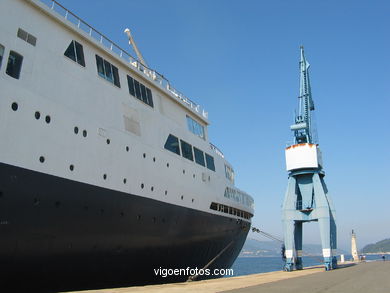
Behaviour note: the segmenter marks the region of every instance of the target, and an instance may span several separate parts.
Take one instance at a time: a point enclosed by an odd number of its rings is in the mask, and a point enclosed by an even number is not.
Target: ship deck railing
[[[150,79],[151,79],[162,88],[167,90],[171,95],[181,102],[181,103],[207,120],[208,118],[208,114],[203,107],[196,103],[173,87],[168,80],[163,75],[152,69],[146,66],[140,62],[125,50],[90,25],[75,14],[54,0],[36,0],[44,4],[50,9],[67,20],[86,33],[91,37],[122,59],[131,66]]]
[[[224,155],[220,149],[214,145],[215,144],[210,143],[210,148],[218,155],[223,158],[224,158]]]

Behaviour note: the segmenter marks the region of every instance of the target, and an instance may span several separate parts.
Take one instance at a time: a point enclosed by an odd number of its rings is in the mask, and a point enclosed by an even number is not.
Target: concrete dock
[[[192,282],[145,286],[97,290],[77,291],[84,293],[149,293],[192,292],[197,293],[201,292],[210,293],[218,292],[241,293],[259,293],[263,292],[272,293],[294,292],[317,293],[321,292],[332,293],[353,293],[386,293],[390,292],[390,261],[378,261],[374,262],[360,263],[356,265],[348,265],[342,266],[338,269],[326,272],[323,267],[311,267],[300,271],[286,272],[281,271],[243,276]]]

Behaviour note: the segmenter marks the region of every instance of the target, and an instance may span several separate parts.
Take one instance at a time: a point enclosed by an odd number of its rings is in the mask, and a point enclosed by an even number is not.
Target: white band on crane
[[[323,257],[330,257],[331,255],[331,249],[329,248],[325,249],[322,249]]]
[[[293,256],[293,250],[286,250],[285,252],[286,258],[292,258]]]

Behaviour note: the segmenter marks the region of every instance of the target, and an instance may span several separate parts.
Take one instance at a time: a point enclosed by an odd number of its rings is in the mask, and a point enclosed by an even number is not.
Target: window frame
[[[206,167],[205,157],[204,156],[204,152],[201,150],[195,147],[193,147],[194,155],[195,162],[200,165],[204,167]],[[198,159],[200,159],[199,155],[198,157],[197,154],[198,152],[198,156],[201,152],[202,159],[203,160],[199,162]]]
[[[204,140],[206,140],[205,126],[190,116],[188,115],[186,115],[187,125],[188,130],[197,136]]]
[[[153,99],[153,97],[151,89],[146,86],[131,76],[127,75],[128,86],[129,90],[129,94],[139,100],[151,107],[154,108]]]
[[[76,63],[83,67],[86,67],[85,63],[85,59],[83,49],[83,45],[76,41],[77,40],[72,40],[68,47],[67,48],[64,53],[64,56],[70,59]],[[72,55],[67,55],[68,49],[69,51],[70,52],[74,54]]]
[[[214,157],[206,153],[205,152],[206,166],[209,170],[216,172],[215,171],[215,164]],[[209,164],[209,160],[207,159],[211,158],[212,165],[211,163],[210,163]]]
[[[26,42],[35,47],[37,42],[37,38],[33,35],[29,33],[21,28],[18,28],[17,35],[17,37]]]
[[[5,48],[1,43],[0,46],[0,69],[1,69],[3,57],[4,57]]]
[[[195,161],[194,160],[193,148],[192,145],[181,139],[180,140],[180,145],[182,156],[183,157],[191,161]],[[190,150],[188,149],[191,149],[191,154],[188,152],[186,152]],[[187,147],[187,150],[186,150],[182,148]],[[189,155],[192,155],[190,156],[186,156]]]
[[[15,51],[11,50],[9,53],[8,61],[7,63],[6,74],[13,78],[18,79],[20,79],[21,70],[23,65],[23,59],[24,59],[23,55],[22,55]],[[12,72],[13,70],[10,72],[10,67],[11,55],[14,54],[17,56],[15,57],[21,57],[18,66],[17,74],[14,75],[14,72]],[[15,64],[15,61],[14,62]]]
[[[95,53],[96,59],[96,63],[98,75],[114,85],[119,88],[120,88],[120,84],[119,71],[117,67],[102,57],[96,54]]]
[[[170,133],[164,145],[164,149],[165,149],[172,152],[173,153],[178,155],[181,156],[181,148],[179,140],[179,138],[171,134]],[[171,142],[168,146],[168,142],[170,138],[171,138],[175,139],[177,143],[177,147],[175,147],[176,151],[175,152],[172,148],[168,148],[173,145],[172,144]]]

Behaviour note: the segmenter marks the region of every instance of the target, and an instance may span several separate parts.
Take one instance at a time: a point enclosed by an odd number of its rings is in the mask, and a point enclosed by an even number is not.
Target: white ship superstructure
[[[234,187],[234,171],[221,152],[208,141],[208,112],[173,88],[163,76],[141,64],[113,42],[55,1],[23,0],[3,0],[0,4],[0,166],[0,229],[1,241],[0,260],[11,265],[6,274],[34,271],[62,275],[80,274],[85,278],[98,272],[110,279],[119,279],[124,282],[161,282],[153,273],[153,266],[203,266],[227,246],[226,252],[215,262],[214,266],[229,267],[237,256],[245,240],[253,213],[253,198]],[[138,274],[133,270],[136,261]]]

